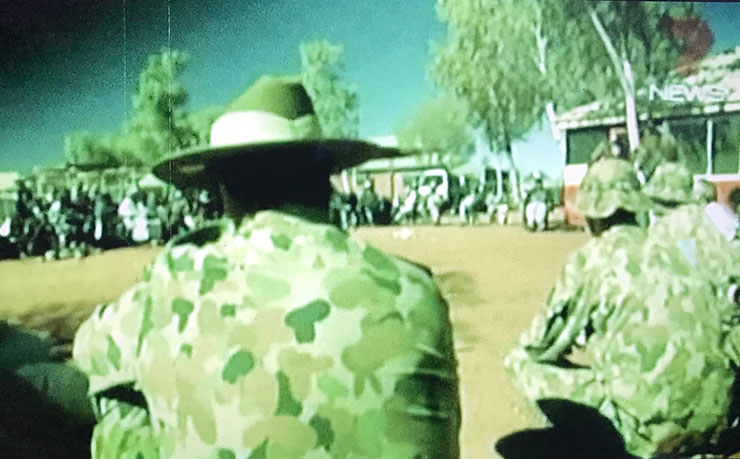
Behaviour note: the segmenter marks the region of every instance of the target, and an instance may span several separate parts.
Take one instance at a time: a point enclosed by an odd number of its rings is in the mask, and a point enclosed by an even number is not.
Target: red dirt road
[[[461,436],[462,458],[473,459],[495,457],[492,446],[497,439],[519,429],[534,426],[534,417],[523,399],[511,384],[503,369],[502,358],[542,306],[549,290],[568,255],[587,240],[586,234],[560,232],[532,234],[517,226],[504,227],[488,226],[464,227],[447,226],[443,227],[381,228],[362,228],[355,235],[390,253],[394,253],[429,266],[449,303],[453,322],[462,388],[463,422]],[[58,337],[70,339],[79,323],[90,314],[97,303],[114,299],[137,280],[143,267],[161,249],[153,248],[135,248],[112,251],[80,260],[42,262],[38,259],[0,262],[0,318],[16,318],[34,327],[48,330]]]

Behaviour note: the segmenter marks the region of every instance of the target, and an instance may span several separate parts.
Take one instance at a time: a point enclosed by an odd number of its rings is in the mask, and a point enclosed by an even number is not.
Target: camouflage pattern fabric
[[[614,250],[605,250],[601,253],[576,254],[566,267],[563,278],[579,274],[578,266],[584,265],[592,254],[610,256],[599,266],[595,265],[590,277],[585,274],[570,281],[561,278],[551,295],[545,317],[537,319],[531,332],[523,336],[521,345],[507,356],[506,365],[518,386],[532,402],[542,398],[564,398],[596,408],[610,420],[623,437],[629,452],[646,458],[659,454],[684,454],[693,448],[713,442],[727,426],[731,389],[735,375],[730,363],[733,359],[727,351],[734,339],[728,333],[728,323],[737,323],[733,311],[738,310],[725,295],[726,290],[708,282],[676,239],[652,239],[641,243],[627,243]],[[586,361],[568,366],[569,353],[582,345]],[[582,340],[573,339],[580,334],[586,338]]]
[[[600,303],[590,304],[588,309],[584,309],[584,302],[579,299],[586,295],[599,296],[598,280],[608,272],[625,272],[630,261],[629,253],[641,246],[647,236],[643,228],[631,225],[618,225],[609,229],[600,237],[591,239],[580,249],[570,256],[565,267],[548,297],[544,313],[537,316],[528,332],[522,338],[528,353],[537,360],[554,361],[564,357],[580,340],[581,346],[586,337],[585,332],[591,322],[599,316],[607,316],[609,311],[599,311]]]
[[[132,451],[147,443],[149,434],[157,441],[160,457],[227,458],[458,458],[459,401],[457,376],[448,311],[429,275],[423,270],[349,238],[333,226],[318,225],[275,212],[261,212],[238,227],[229,225],[218,240],[201,247],[191,244],[174,247],[158,257],[139,283],[115,303],[100,306],[76,333],[74,360],[90,377],[91,394],[132,382],[146,397],[150,421],[138,415],[131,419],[120,412],[102,421],[95,443],[95,457],[111,457],[117,446],[106,448],[104,430],[131,424],[130,434],[139,436]]]
[[[706,204],[716,200],[716,188],[712,183],[705,179],[701,179],[696,181],[693,188],[693,197],[696,202]]]
[[[667,252],[661,250],[665,241],[675,241],[686,259],[693,268],[691,272],[694,277],[700,277],[712,285],[716,292],[721,296],[740,281],[740,242],[737,238],[729,239],[712,221],[707,211],[713,204],[706,206],[694,204],[680,207],[663,217],[650,231],[650,236],[646,245],[646,252],[653,258],[665,256]],[[740,319],[738,306],[732,302],[728,303],[722,298],[715,303],[718,309],[717,315],[722,318],[726,336],[723,347],[726,353],[736,366],[740,366]],[[729,308],[722,311],[723,307]]]
[[[648,249],[653,250],[652,245],[659,249],[664,241],[677,241],[689,260],[708,281],[720,281],[732,275],[740,275],[740,255],[737,241],[729,240],[713,223],[706,211],[707,207],[699,204],[692,204],[682,206],[668,213],[651,228]]]
[[[640,191],[640,183],[632,166],[629,162],[619,159],[601,159],[590,166],[581,183],[579,192],[576,201],[576,206],[586,216],[592,218],[604,218],[614,214],[617,209],[621,208],[635,213],[646,212],[651,206],[650,200]]]
[[[93,431],[91,449],[92,458],[143,459],[156,459],[160,457],[159,449],[147,410],[118,400],[108,400],[104,399],[100,401],[103,408],[100,420]]]
[[[691,173],[683,164],[674,162],[667,162],[659,165],[644,187],[643,192],[652,199],[661,202],[674,202],[680,204],[687,204],[693,200],[693,177]]]

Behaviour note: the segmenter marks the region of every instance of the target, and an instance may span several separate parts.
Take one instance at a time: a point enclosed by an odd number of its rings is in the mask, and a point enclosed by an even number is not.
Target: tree
[[[197,135],[188,120],[184,107],[188,99],[188,92],[178,79],[187,66],[188,58],[184,53],[164,49],[159,53],[149,57],[147,65],[140,75],[136,94],[133,97],[133,113],[131,118],[125,122],[122,142],[131,150],[138,159],[147,164],[153,164],[163,157],[171,154],[176,150],[194,144]]]
[[[512,143],[530,130],[541,117],[544,105],[543,92],[536,89],[543,85],[545,79],[533,61],[522,56],[501,31],[517,27],[519,37],[524,31],[525,21],[510,22],[509,13],[515,6],[513,0],[437,0],[437,9],[440,20],[447,25],[447,34],[443,42],[434,47],[430,73],[436,84],[466,101],[470,108],[472,122],[480,124],[493,152],[501,152],[506,156],[512,172],[514,200],[519,200],[519,173],[513,159]],[[502,191],[501,170],[497,168],[498,193]]]
[[[532,60],[543,79],[537,90],[541,92],[545,110],[556,141],[561,138],[555,124],[555,110],[566,110],[596,100],[613,100],[615,93],[614,88],[618,83],[616,76],[597,33],[587,21],[576,19],[583,16],[581,4],[551,0],[519,0],[515,2],[501,1],[496,10],[508,17],[497,34],[523,58]]]
[[[342,46],[334,45],[325,40],[302,43],[300,49],[302,70],[301,74],[303,82],[309,96],[312,100],[316,114],[325,137],[355,138],[358,136],[359,116],[359,100],[356,87],[343,81],[340,75],[341,67]]]
[[[192,112],[187,115],[187,120],[194,137],[193,137],[191,145],[207,145],[210,141],[210,135],[211,127],[215,120],[224,113],[225,109],[219,106],[211,106]]]
[[[630,151],[634,151],[639,145],[639,135],[635,97],[636,93],[635,81],[639,81],[646,85],[662,83],[671,78],[683,48],[683,41],[672,36],[672,20],[666,6],[659,3],[643,2],[598,2],[587,7],[588,15],[607,52],[624,94],[625,106]],[[697,14],[691,8],[683,14]]]
[[[133,109],[131,117],[124,122],[121,132],[113,134],[93,134],[85,132],[74,132],[65,137],[64,154],[68,162],[74,164],[139,165],[152,165],[165,156],[172,154],[175,150],[202,143],[207,143],[210,132],[210,125],[224,110],[212,106],[190,114],[185,111],[184,107],[188,99],[188,92],[178,79],[187,66],[187,56],[181,52],[165,50],[150,56],[144,69],[139,76],[139,80],[136,92],[133,96]]]
[[[64,145],[64,156],[69,164],[78,165],[85,165],[89,164],[104,165],[114,167],[121,164],[120,158],[113,144],[113,136],[109,135],[102,136],[93,134],[86,132],[74,132],[65,136]]]
[[[469,110],[464,102],[454,97],[442,96],[425,102],[409,117],[400,124],[396,131],[396,135],[400,147],[404,149],[419,149],[428,154],[440,154],[443,162],[447,163],[449,167],[455,167],[468,159],[473,150],[474,140],[469,123]]]

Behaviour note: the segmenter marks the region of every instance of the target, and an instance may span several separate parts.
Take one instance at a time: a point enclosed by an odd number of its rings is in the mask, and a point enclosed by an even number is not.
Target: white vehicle
[[[441,168],[425,170],[420,176],[420,182],[419,191],[420,197],[424,198],[433,193],[438,194],[449,200],[450,183],[448,170]]]

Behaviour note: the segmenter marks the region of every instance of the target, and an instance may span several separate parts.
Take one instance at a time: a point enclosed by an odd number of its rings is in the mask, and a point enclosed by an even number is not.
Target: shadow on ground
[[[551,427],[518,431],[500,439],[495,445],[496,451],[506,459],[542,458],[555,459],[618,459],[637,458],[627,452],[622,438],[611,422],[600,414],[596,409],[564,399],[542,399],[537,402],[540,409],[551,423]],[[679,457],[691,457],[695,455],[703,457],[717,457],[740,458],[740,426],[736,426],[722,433],[716,445],[708,446],[686,453]],[[672,455],[660,456],[660,458],[672,458],[678,456]],[[740,404],[738,399],[735,404]]]
[[[626,450],[623,440],[612,424],[595,409],[566,400],[558,399],[542,399],[537,402],[540,409],[551,423],[551,427],[536,429],[528,429],[516,432],[500,439],[495,445],[496,451],[506,459],[544,458],[555,459],[575,459],[579,458],[598,459],[634,458]]]

